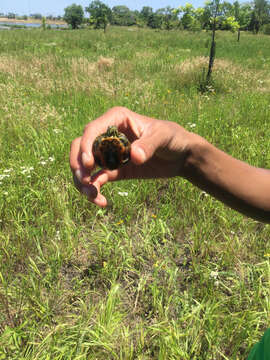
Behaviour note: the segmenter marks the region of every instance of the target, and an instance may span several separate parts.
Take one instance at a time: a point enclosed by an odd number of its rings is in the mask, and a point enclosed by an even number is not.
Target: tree
[[[250,4],[249,3],[245,3],[240,5],[238,1],[235,1],[233,5],[234,5],[234,16],[236,20],[239,24],[239,30],[247,30],[251,20],[251,15],[252,9]]]
[[[240,27],[238,22],[237,21],[234,16],[227,16],[222,22],[222,29],[227,30],[229,30],[233,32],[237,31]]]
[[[194,14],[196,21],[200,24],[200,28],[202,29],[206,27],[206,26],[209,22],[209,17],[207,13],[204,8],[200,7],[196,9],[195,8]]]
[[[84,13],[83,9],[81,5],[72,4],[64,9],[65,12],[64,15],[63,19],[70,25],[71,25],[72,29],[77,29],[83,22],[84,17]]]
[[[130,26],[136,24],[136,19],[135,15],[128,7],[123,5],[118,5],[120,6],[114,6],[112,9],[112,24],[122,26]]]
[[[144,6],[141,11],[140,13],[140,17],[146,25],[147,24],[148,24],[150,17],[153,13],[153,8],[148,6]]]
[[[94,1],[90,3],[89,7],[86,7],[84,10],[90,14],[90,23],[94,23],[95,29],[103,28],[104,32],[106,32],[106,29],[108,24],[112,19],[112,12],[110,8],[105,4],[99,0],[94,0]]]
[[[183,28],[184,29],[189,30],[196,31],[201,29],[201,23],[199,19],[199,17],[201,14],[201,10],[198,10],[198,12],[194,9],[193,5],[187,2],[185,6],[180,6],[174,11],[178,14],[182,14],[180,21],[180,23]]]
[[[267,0],[254,0],[253,3],[253,10],[251,16],[250,28],[256,33],[258,33],[262,25],[266,24],[269,20],[269,14],[270,8],[269,4]]]
[[[38,13],[33,13],[35,14],[30,14],[30,17],[34,19],[41,20],[42,18],[42,14]]]
[[[147,23],[147,27],[148,26],[153,29],[161,29],[162,25],[162,16],[159,14],[155,12],[155,14],[153,11],[153,13],[149,15]]]
[[[169,6],[167,6],[167,7],[159,9],[155,12],[161,17],[162,25],[162,27],[167,30],[169,30],[173,28],[178,26],[178,19],[177,15],[174,10],[174,9]]]
[[[215,37],[217,26],[218,18],[221,14],[220,11],[220,0],[211,0],[213,1],[207,4],[207,5],[212,16],[211,18],[212,28],[212,37],[210,51],[209,58],[208,71],[206,77],[206,86],[208,86],[211,82],[212,71],[214,63],[215,57],[216,44]]]
[[[7,18],[10,19],[15,19],[16,18],[16,14],[14,13],[8,13]]]

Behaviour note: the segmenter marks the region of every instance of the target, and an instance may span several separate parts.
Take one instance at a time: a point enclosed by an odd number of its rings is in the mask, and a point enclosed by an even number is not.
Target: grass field
[[[203,95],[198,90],[209,52],[210,33],[158,32],[142,29],[126,29],[110,28],[106,34],[94,30],[62,31],[21,30],[0,32],[0,339],[0,359],[63,360],[110,359],[133,360],[164,359],[197,360],[245,359],[252,346],[269,326],[270,300],[270,227],[234,212],[181,178],[152,181],[130,181],[108,184],[103,190],[110,202],[108,209],[100,209],[89,203],[74,189],[68,163],[69,147],[72,139],[80,135],[88,122],[115,105],[125,106],[134,111],[154,117],[174,121],[199,134],[230,154],[254,165],[270,168],[270,57],[269,36],[242,34],[239,44],[236,40],[237,34],[218,33],[213,86]]]

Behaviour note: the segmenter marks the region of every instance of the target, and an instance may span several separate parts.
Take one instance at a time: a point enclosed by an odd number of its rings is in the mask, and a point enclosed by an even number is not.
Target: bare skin
[[[201,137],[188,131],[176,123],[152,118],[137,114],[123,107],[115,107],[87,125],[82,136],[74,140],[71,145],[70,158],[70,164],[74,177],[74,181],[77,188],[88,197],[90,201],[101,207],[106,207],[108,201],[101,193],[102,186],[110,181],[140,178],[142,179],[181,176],[187,179],[192,183],[215,197],[232,208],[259,221],[270,223],[270,171],[265,169],[257,168],[234,158],[220,150]],[[96,137],[107,130],[108,126],[116,125],[120,131],[126,134],[131,142],[131,161],[126,165],[116,170],[101,170],[95,173],[95,165],[92,150],[92,145]]]

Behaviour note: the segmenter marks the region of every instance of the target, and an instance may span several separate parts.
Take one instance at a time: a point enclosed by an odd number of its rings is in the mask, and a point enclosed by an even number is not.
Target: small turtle
[[[93,144],[92,150],[96,164],[97,164],[101,167],[111,170],[113,170],[128,162],[130,158],[130,143],[126,136],[123,133],[119,132],[116,126],[109,126],[106,132],[102,134],[96,138]]]

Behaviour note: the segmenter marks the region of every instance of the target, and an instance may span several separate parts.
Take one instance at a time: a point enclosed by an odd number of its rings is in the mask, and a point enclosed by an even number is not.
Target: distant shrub
[[[191,31],[195,32],[203,30],[202,29],[202,27],[200,22],[196,19],[194,19],[189,25],[188,30]]]
[[[263,26],[263,33],[267,35],[270,35],[270,23]]]

